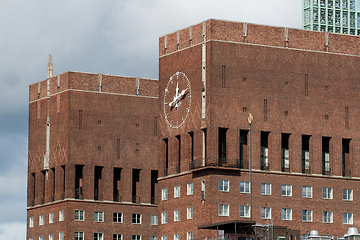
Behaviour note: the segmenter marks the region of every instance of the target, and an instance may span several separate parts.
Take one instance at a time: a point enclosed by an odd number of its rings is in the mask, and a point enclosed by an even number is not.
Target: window
[[[161,240],[167,240],[167,236],[161,236]]]
[[[40,236],[39,239],[40,240],[44,240],[44,236]]]
[[[333,188],[329,188],[323,187],[323,199],[331,199],[333,198],[332,189]]]
[[[132,240],[141,240],[141,235],[132,235]]]
[[[188,183],[187,186],[187,195],[192,195],[193,193],[193,183]]]
[[[219,208],[218,213],[219,216],[229,216],[229,205],[227,204],[219,204]]]
[[[44,215],[40,215],[39,218],[39,224],[40,226],[44,225]]]
[[[94,221],[97,222],[103,222],[104,220],[104,212],[100,212],[96,211],[94,213]]]
[[[167,223],[167,212],[162,212],[161,215],[161,223],[163,224]]]
[[[271,195],[271,184],[269,183],[261,183],[261,194],[266,195]]]
[[[343,224],[353,224],[353,214],[351,213],[343,213]]]
[[[240,205],[240,217],[249,218],[250,216],[250,206],[248,206]]]
[[[50,225],[52,223],[54,223],[54,213],[49,213],[49,221]]]
[[[75,221],[84,221],[84,210],[75,210]]]
[[[92,239],[97,240],[103,240],[103,233],[94,233],[94,238]]]
[[[326,223],[332,223],[333,221],[333,212],[325,211],[323,211],[323,222]]]
[[[229,191],[229,181],[227,180],[219,180],[218,183],[218,187],[219,191],[229,192],[227,191]]]
[[[250,182],[241,181],[240,184],[240,193],[250,193]]]
[[[282,196],[292,196],[292,185],[282,185]]]
[[[75,232],[74,235],[74,240],[84,240],[84,232]]]
[[[158,237],[156,236],[150,236],[150,240],[158,240]]]
[[[351,189],[343,189],[343,200],[348,201],[353,201],[353,190]]]
[[[284,209],[283,207],[282,212],[282,220],[292,220],[292,209]]]
[[[132,223],[135,224],[141,224],[141,214],[132,214]]]
[[[64,240],[64,232],[60,232],[59,235],[59,240]]]
[[[302,221],[307,222],[312,222],[312,210],[303,210],[302,213]]]
[[[176,210],[174,210],[174,222],[180,221],[180,210],[178,209]]]
[[[64,210],[60,210],[62,211],[59,211],[59,221],[64,221]]]
[[[34,240],[34,238],[29,238],[29,240]]]
[[[53,234],[49,234],[49,240],[54,240],[54,235]]]
[[[302,186],[302,197],[307,198],[312,198],[312,187],[310,186]]]
[[[188,233],[187,231],[187,240],[192,240],[193,238],[193,231],[189,231]]]
[[[175,186],[174,189],[174,198],[176,198],[180,197],[180,186]]]
[[[165,188],[163,189],[162,190],[162,200],[167,200],[168,198],[168,190],[169,189]]]
[[[113,240],[122,240],[122,234],[113,234]]]
[[[151,215],[151,225],[158,225],[158,216],[156,215]]]
[[[188,207],[187,210],[187,219],[193,219],[193,207]]]
[[[34,221],[35,221],[34,217],[30,217],[29,222],[30,229],[32,227],[34,227]]]
[[[261,218],[264,219],[271,219],[271,208],[269,207],[261,207]]]
[[[174,240],[180,240],[180,233],[176,233],[175,235],[174,233]]]
[[[114,212],[113,215],[113,222],[116,223],[122,223],[122,213],[118,213]]]

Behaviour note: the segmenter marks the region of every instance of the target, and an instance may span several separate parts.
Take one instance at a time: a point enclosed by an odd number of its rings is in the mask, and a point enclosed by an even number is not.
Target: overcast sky
[[[28,85],[46,79],[47,73],[48,54],[53,54],[54,76],[71,70],[76,71],[150,78],[158,78],[158,38],[164,35],[211,18],[295,28],[301,28],[302,0],[149,0],[30,0],[0,0],[0,211],[0,239],[25,239],[26,227],[26,195],[28,112]]]

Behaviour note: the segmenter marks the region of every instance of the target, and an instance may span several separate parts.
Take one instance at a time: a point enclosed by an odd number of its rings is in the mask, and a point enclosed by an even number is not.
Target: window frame
[[[292,209],[288,208],[282,208],[282,215],[281,213],[282,217],[282,220],[291,221],[292,219]]]
[[[132,236],[131,234],[131,239],[134,240],[141,240],[141,235],[133,234]]]
[[[312,198],[313,192],[313,187],[311,186],[302,186],[302,197],[305,198]],[[309,191],[310,189],[310,196],[308,196]]]
[[[219,204],[218,207],[218,216],[229,216],[229,204]]]
[[[59,240],[64,240],[64,232],[59,232]]]
[[[39,226],[43,226],[45,222],[45,218],[44,215],[39,215]]]
[[[94,211],[94,222],[104,222],[104,212],[100,211]]]
[[[193,231],[188,231],[187,234],[187,240],[193,240]]]
[[[55,220],[54,213],[54,212],[50,213],[49,214],[49,224],[55,223],[54,222],[54,218]]]
[[[163,188],[162,191],[162,201],[168,200],[168,188]]]
[[[261,219],[271,219],[271,208],[269,207],[261,207]]]
[[[142,214],[136,214],[136,213],[134,214],[133,212],[132,217],[132,224],[141,224],[142,220]]]
[[[323,223],[333,223],[333,212],[329,211],[323,211]],[[329,215],[330,213],[330,217]]]
[[[282,184],[282,190],[281,188],[282,192],[282,196],[291,197],[292,197],[292,185],[284,184]]]
[[[84,232],[80,231],[75,231],[74,234],[74,240],[84,240]],[[76,236],[77,235],[79,236]]]
[[[156,236],[150,236],[150,240],[158,240],[158,237]]]
[[[85,217],[85,211],[83,210],[75,210],[74,216],[74,220],[77,221],[84,221]]]
[[[251,214],[251,211],[250,206],[246,205],[240,205],[240,217],[243,218],[250,218]]]
[[[113,223],[123,223],[123,213],[115,212],[113,212]],[[119,220],[120,217],[120,222]]]
[[[229,185],[230,181],[228,180],[219,179],[218,182],[218,191],[223,192],[229,192]]]
[[[115,240],[122,240],[123,236],[122,234],[117,233],[113,233],[113,238],[112,239],[114,240],[114,235],[115,237],[116,235],[116,239]],[[119,237],[120,235],[120,239]]]
[[[305,222],[312,222],[313,220],[313,211],[311,210],[306,209],[302,210],[302,221]],[[309,218],[310,215],[310,220]]]
[[[163,235],[165,236],[161,236],[161,240],[167,240],[167,235]]]
[[[193,219],[193,207],[187,207],[187,219]]]
[[[323,191],[322,196],[323,194],[323,199],[329,200],[333,199],[333,188],[327,187],[323,187]]]
[[[247,194],[251,192],[251,189],[250,182],[246,181],[240,181],[240,193],[244,193]],[[242,187],[243,188],[243,192],[242,189]],[[243,184],[243,187],[242,186]],[[246,189],[247,188],[249,189]]]
[[[353,201],[353,190],[351,189],[343,189],[343,199],[345,201]],[[345,195],[346,197],[345,199],[344,197]],[[350,190],[350,195],[349,193]]]
[[[168,216],[167,212],[162,212],[161,215],[161,224],[166,224],[168,219],[167,220]]]
[[[261,183],[261,195],[271,195],[271,183]]]
[[[104,234],[101,232],[94,232],[93,235],[93,239],[96,240],[103,240],[104,238]]]
[[[174,198],[179,198],[180,196],[180,185],[176,185],[178,186],[174,186]]]
[[[176,209],[175,211],[174,209],[174,222],[176,222],[180,221],[180,209]]]
[[[187,183],[187,195],[193,195],[193,183]]]
[[[353,213],[348,212],[344,212],[343,215],[343,224],[352,225],[353,223]],[[349,217],[350,215],[350,219]]]
[[[35,217],[30,217],[29,220],[29,228],[31,228],[35,226]]]
[[[175,233],[174,236],[174,240],[180,240],[180,233]]]
[[[59,222],[66,220],[65,219],[65,210],[60,210],[59,213]]]
[[[158,225],[158,215],[151,215],[151,225]]]

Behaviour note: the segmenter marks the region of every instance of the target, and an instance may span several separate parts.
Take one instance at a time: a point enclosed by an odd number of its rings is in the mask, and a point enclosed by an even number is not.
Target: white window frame
[[[75,231],[74,234],[74,240],[84,240],[84,232],[79,231]],[[76,236],[77,233],[78,236]]]
[[[158,237],[156,236],[150,236],[150,240],[158,240]]]
[[[174,209],[174,222],[176,222],[180,221],[180,209],[176,209],[175,211]]]
[[[35,223],[35,217],[30,217],[29,222],[29,226],[30,228],[34,227]]]
[[[175,233],[174,236],[174,240],[180,240],[180,233]]]
[[[135,240],[141,240],[141,235],[132,235],[132,238],[130,239]]]
[[[84,221],[85,217],[85,211],[83,210],[75,210],[75,212],[74,217],[75,221]]]
[[[49,213],[49,224],[55,223],[54,222],[54,213]]]
[[[251,189],[250,182],[244,181],[240,181],[240,193],[250,193],[251,191]]]
[[[229,192],[229,180],[218,180],[218,190],[221,192]]]
[[[158,225],[158,215],[151,215],[151,225]]]
[[[116,235],[116,240],[122,240],[122,234],[117,233],[113,233],[113,238],[114,240],[114,235]],[[119,238],[119,236],[120,236],[120,237]]]
[[[64,210],[60,210],[59,213],[59,219],[60,223],[62,221],[64,221],[65,217],[65,211]]]
[[[162,191],[162,199],[163,201],[168,199],[168,188],[163,188]]]
[[[348,212],[344,212],[343,215],[343,224],[351,224],[352,226],[353,222],[353,213]]]
[[[302,210],[302,221],[305,222],[312,222],[313,220],[313,211],[311,210],[304,209],[306,210]]]
[[[271,183],[261,183],[261,194],[264,195],[271,195]]]
[[[43,226],[45,221],[44,216],[45,215],[40,215],[39,218],[39,226]]]
[[[100,232],[96,232],[92,235],[94,235],[94,240],[103,240],[103,236],[104,234]]]
[[[333,188],[325,187],[323,187],[323,199],[333,199]]]
[[[271,219],[271,208],[269,207],[261,207],[261,219]]]
[[[343,189],[343,200],[346,201],[353,201],[353,190],[351,189]]]
[[[64,232],[59,232],[59,240],[64,240]]]
[[[176,186],[174,186],[174,198],[179,198],[180,196],[180,185]]]
[[[283,208],[282,211],[282,220],[286,220],[288,221],[292,220],[292,209],[287,208]]]
[[[193,193],[193,183],[188,183],[187,186],[187,195],[192,195]]]
[[[132,217],[132,224],[141,224],[142,220],[141,222],[142,218],[142,214],[134,214],[133,212]]]
[[[323,211],[323,223],[333,223],[333,212],[329,211]]]
[[[193,240],[193,231],[188,231],[187,234],[187,240]]]
[[[193,219],[193,207],[187,207],[187,219]]]
[[[161,240],[167,240],[167,235],[163,236],[161,236]]]
[[[227,204],[219,204],[218,207],[218,215],[221,216],[229,216],[229,205]]]
[[[44,240],[44,236],[39,236],[39,240]]]
[[[162,224],[166,224],[167,222],[167,212],[162,212],[161,215],[161,222]]]
[[[113,223],[122,223],[123,221],[123,213],[115,212],[113,212],[113,218]],[[120,217],[120,222],[119,220]],[[116,221],[114,221],[115,220],[116,218]]]
[[[312,186],[302,186],[302,197],[305,198],[312,198]]]
[[[282,184],[282,196],[286,196],[291,197],[292,195],[292,185],[290,185]]]
[[[53,234],[49,234],[49,240],[54,240],[54,235]]]
[[[250,206],[244,205],[240,205],[240,217],[245,218],[250,218],[251,211]]]
[[[104,222],[104,212],[98,211],[94,211],[94,222]]]

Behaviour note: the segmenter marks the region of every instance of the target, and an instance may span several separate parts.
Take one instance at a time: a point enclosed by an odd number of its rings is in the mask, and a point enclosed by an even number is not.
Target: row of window
[[[302,221],[307,222],[312,222],[313,220],[313,211],[311,210],[302,210]],[[221,216],[229,216],[229,205],[227,204],[219,204],[218,209],[218,215]],[[240,205],[240,217],[246,218],[250,218],[250,206],[242,205]],[[283,208],[281,214],[281,219],[284,220],[292,220],[292,209],[287,208]],[[271,208],[269,207],[261,207],[261,218],[264,219],[271,219]],[[333,221],[333,212],[329,211],[323,211],[323,222],[326,223],[332,223]],[[343,214],[343,224],[353,224],[353,213],[346,212],[344,213]]]
[[[161,215],[161,224],[166,224],[168,221],[168,212],[162,212]],[[176,209],[175,211],[174,209],[174,222],[176,222],[180,221],[180,209]],[[187,219],[193,219],[193,207],[187,207]]]
[[[55,217],[54,213],[49,213],[49,224],[54,223],[55,219]],[[60,210],[59,213],[59,222],[64,221],[64,212],[65,214],[64,210]],[[39,224],[40,226],[44,225],[45,221],[45,219],[44,215],[40,215],[39,218]],[[35,225],[35,217],[30,217],[29,224],[30,227],[34,227]]]
[[[174,198],[179,198],[180,196],[180,187],[179,185],[174,187]],[[187,186],[187,195],[192,195],[193,193],[193,183],[188,183]],[[162,200],[167,200],[168,198],[168,188],[164,188],[163,190],[162,188]]]
[[[59,240],[64,240],[64,232],[60,232],[59,235]],[[49,234],[49,240],[54,240],[55,238],[54,239],[54,234]],[[45,240],[44,236],[40,236],[39,239],[40,240]],[[34,238],[29,238],[29,240],[34,240]]]

